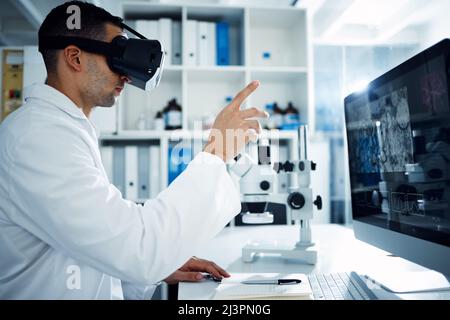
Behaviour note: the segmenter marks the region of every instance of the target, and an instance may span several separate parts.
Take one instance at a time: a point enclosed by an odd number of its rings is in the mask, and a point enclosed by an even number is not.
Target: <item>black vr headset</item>
[[[120,26],[141,39],[129,39],[123,36],[116,36],[111,43],[79,37],[65,36],[39,37],[39,51],[41,52],[46,49],[64,49],[70,45],[74,45],[87,52],[106,55],[109,67],[112,71],[127,77],[131,82],[130,84],[147,91],[154,89],[159,85],[162,73],[164,61],[164,53],[163,48],[160,42],[156,40],[150,40],[122,22]]]

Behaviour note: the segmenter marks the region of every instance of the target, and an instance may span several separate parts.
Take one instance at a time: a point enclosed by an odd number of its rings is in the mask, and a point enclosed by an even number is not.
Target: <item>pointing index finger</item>
[[[239,107],[245,100],[245,99],[257,89],[259,85],[259,81],[252,81],[251,83],[247,85],[244,89],[237,94],[233,100],[230,105],[236,106]]]

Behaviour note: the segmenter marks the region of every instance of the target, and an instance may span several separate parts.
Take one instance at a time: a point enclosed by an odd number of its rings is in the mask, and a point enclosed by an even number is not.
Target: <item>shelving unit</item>
[[[144,92],[129,85],[124,91],[116,108],[116,130],[101,132],[100,144],[128,141],[145,141],[160,145],[161,181],[161,188],[167,187],[169,147],[177,143],[189,141],[193,144],[202,145],[208,136],[208,131],[202,131],[202,119],[214,116],[247,84],[253,80],[260,80],[261,87],[244,103],[243,108],[256,107],[264,109],[267,104],[276,102],[284,108],[290,101],[299,109],[301,122],[309,124],[310,128],[315,128],[310,119],[311,97],[311,80],[309,42],[309,22],[307,12],[300,8],[206,5],[181,5],[143,2],[125,2],[122,8],[122,15],[130,25],[135,24],[136,20],[156,20],[162,18],[168,18],[181,22],[182,56],[182,65],[165,65],[160,86],[152,92]],[[187,65],[188,54],[187,33],[186,27],[188,20],[212,22],[227,22],[229,26],[230,65],[225,66],[211,65]],[[152,129],[152,120],[157,112],[163,109],[174,97],[182,107],[182,130],[173,131],[157,130]],[[297,157],[297,134],[292,131],[266,131],[261,135],[289,149],[286,156],[292,159]],[[142,113],[150,120],[146,130],[137,130],[138,119]],[[100,112],[111,112],[106,109]]]
[[[182,125],[184,130],[200,129],[194,126],[194,121],[201,121],[203,117],[213,115],[222,108],[227,105],[227,101],[252,80],[261,80],[261,87],[247,101],[243,107],[255,106],[263,109],[266,104],[275,102],[284,107],[291,100],[299,110],[301,121],[314,127],[309,118],[310,113],[310,63],[308,47],[309,36],[307,11],[299,8],[205,5],[183,5],[139,2],[127,2],[122,5],[122,16],[132,25],[138,20],[153,20],[161,18],[169,18],[181,22],[182,42],[182,65],[165,65],[160,86],[149,94],[129,86],[124,92],[117,107],[117,129],[114,133],[120,135],[126,132],[137,130],[137,122],[142,112],[149,119],[146,133],[153,137],[151,122],[157,111],[165,107],[170,99],[176,98],[183,108],[183,118]],[[230,66],[219,66],[215,65],[203,66],[186,65],[188,52],[186,24],[188,20],[215,22],[225,22],[229,24]]]

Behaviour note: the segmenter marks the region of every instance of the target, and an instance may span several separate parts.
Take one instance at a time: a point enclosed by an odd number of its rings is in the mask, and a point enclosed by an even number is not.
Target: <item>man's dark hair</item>
[[[46,17],[41,26],[38,33],[39,37],[44,36],[74,36],[103,41],[106,36],[106,24],[109,23],[120,27],[123,20],[120,17],[114,16],[104,9],[83,1],[69,1],[52,9],[50,13]],[[58,50],[45,49],[42,53],[45,65],[48,73],[53,73],[56,71],[57,61],[57,54]],[[80,14],[81,28],[72,30],[68,28],[67,23],[68,18],[73,14],[71,13],[67,13],[67,8],[72,5],[77,5],[80,9]]]

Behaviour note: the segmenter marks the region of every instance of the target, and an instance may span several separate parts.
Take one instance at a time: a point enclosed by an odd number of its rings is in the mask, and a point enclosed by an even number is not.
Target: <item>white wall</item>
[[[436,12],[434,17],[430,17],[429,21],[424,27],[420,37],[420,44],[422,50],[429,47],[445,38],[450,38],[450,21],[449,17],[450,7],[450,1],[445,1],[440,4],[439,10]]]
[[[44,83],[46,79],[47,74],[42,56],[39,52],[37,46],[24,46],[24,61],[25,65],[24,70],[24,79],[23,83],[24,89],[33,84],[38,83]]]

